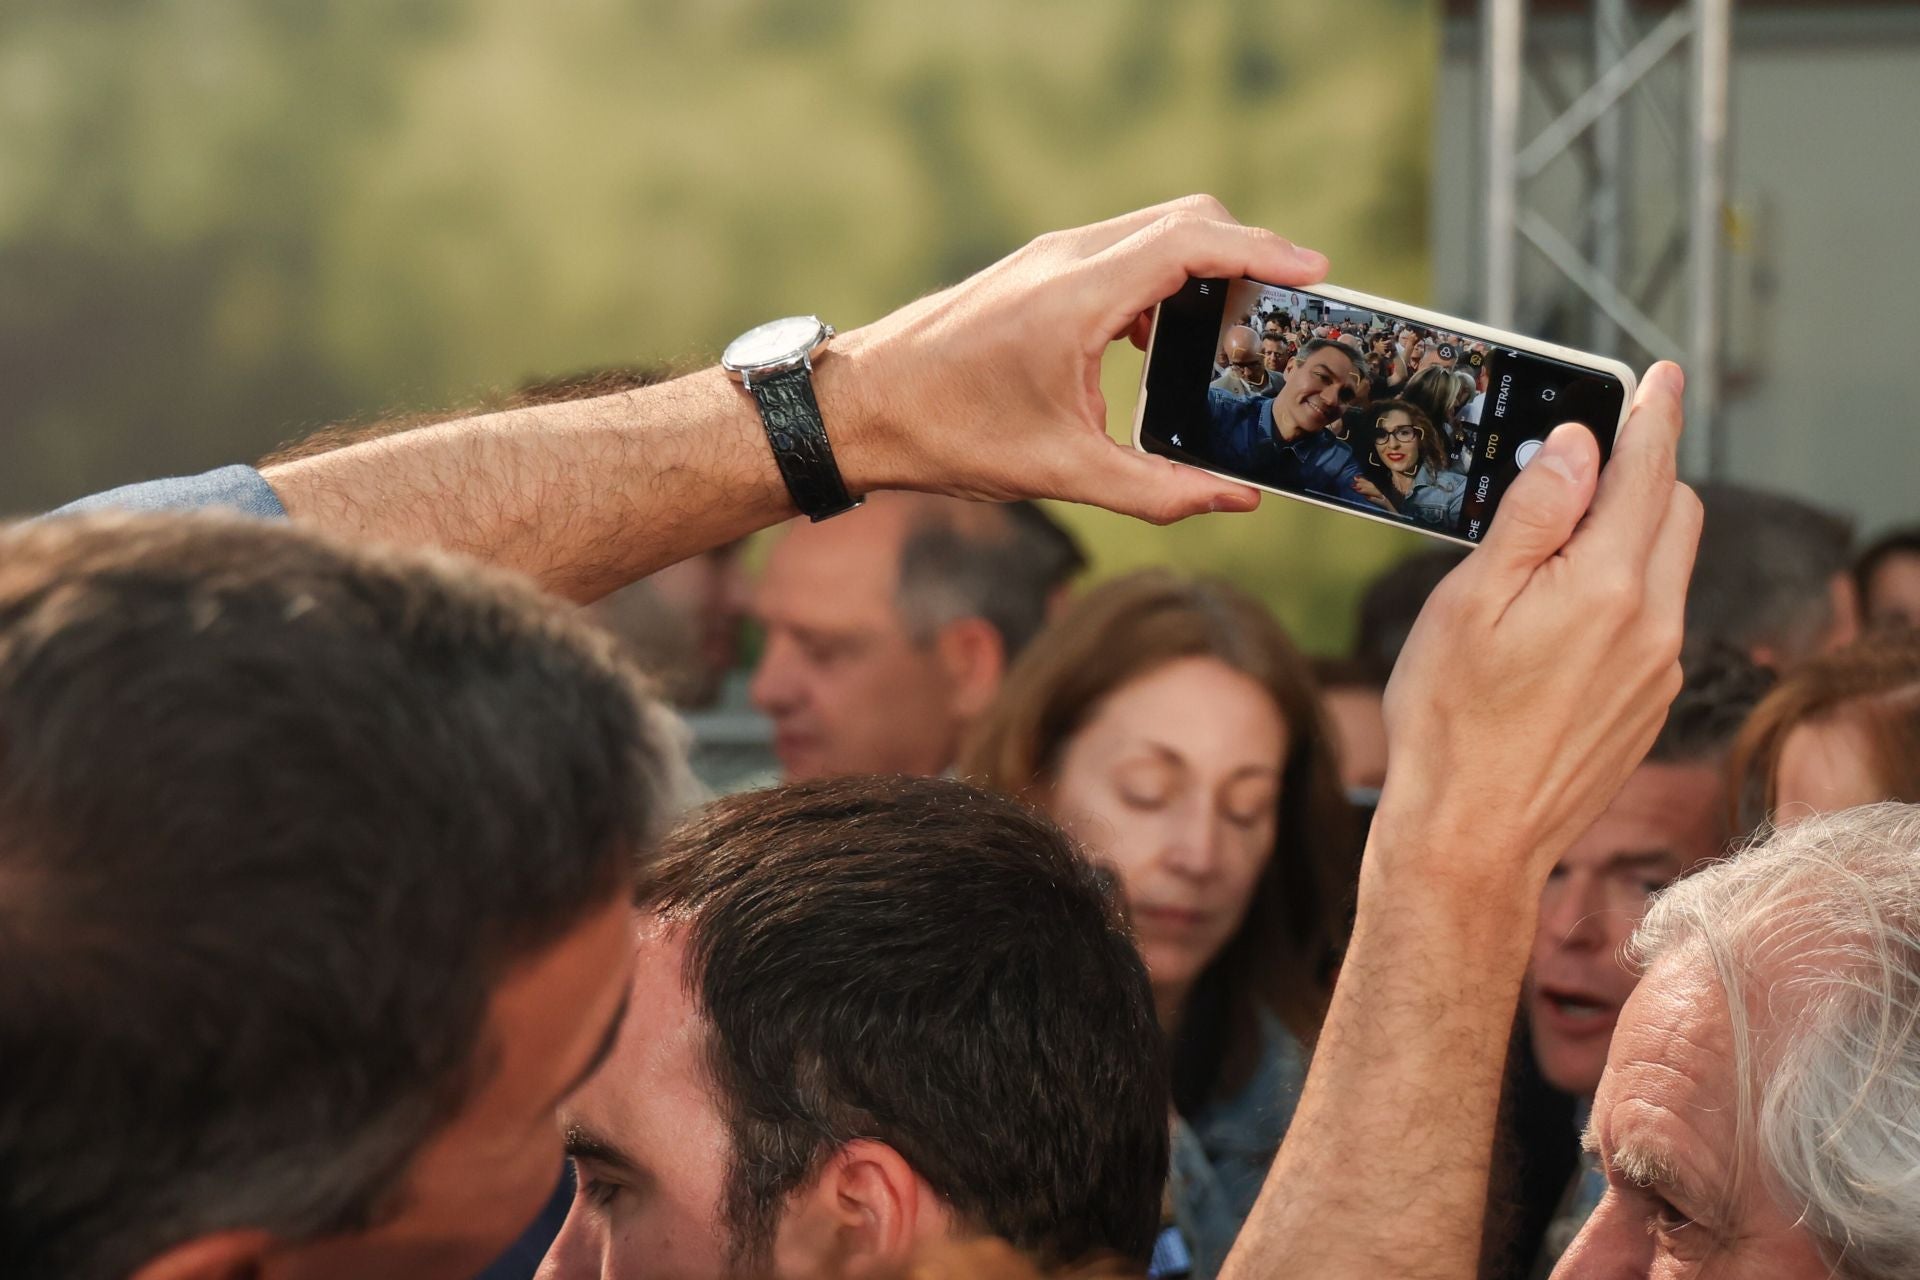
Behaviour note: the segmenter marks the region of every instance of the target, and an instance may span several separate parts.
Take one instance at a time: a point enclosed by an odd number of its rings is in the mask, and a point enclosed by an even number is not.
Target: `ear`
[[[199,1237],[171,1248],[134,1271],[129,1280],[253,1280],[264,1273],[268,1256],[276,1242],[268,1232],[255,1230],[235,1230]]]
[[[950,1235],[954,1220],[942,1201],[896,1150],[882,1142],[862,1138],[845,1144],[829,1158],[819,1175],[791,1197],[776,1238],[773,1273],[779,1275],[808,1274],[850,1278],[905,1274],[907,1263],[921,1246]]]
[[[997,693],[1007,665],[1005,646],[997,630],[983,618],[969,616],[943,626],[936,640],[936,657],[948,679],[950,704],[955,717],[970,723],[984,712]]]

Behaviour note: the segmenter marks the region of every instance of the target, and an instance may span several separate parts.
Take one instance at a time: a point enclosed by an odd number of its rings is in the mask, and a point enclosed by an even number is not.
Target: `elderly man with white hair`
[[[1883,1280],[1920,1275],[1920,806],[1886,803],[1805,819],[1762,844],[1679,883],[1659,898],[1630,946],[1645,975],[1623,1011],[1586,1138],[1608,1174],[1608,1193],[1554,1274],[1570,1278],[1720,1274],[1764,1280]]]

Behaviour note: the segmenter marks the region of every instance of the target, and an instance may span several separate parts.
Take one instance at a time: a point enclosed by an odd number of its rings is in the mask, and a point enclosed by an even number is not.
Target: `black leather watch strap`
[[[860,500],[849,495],[835,461],[811,383],[810,369],[803,366],[750,381],[749,388],[758,404],[775,460],[797,509],[816,522],[859,506]]]

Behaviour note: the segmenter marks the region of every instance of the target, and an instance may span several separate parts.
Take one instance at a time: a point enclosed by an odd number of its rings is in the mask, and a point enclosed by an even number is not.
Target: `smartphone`
[[[1249,280],[1192,279],[1156,311],[1134,427],[1134,447],[1280,494],[1470,545],[1483,539],[1504,494],[1556,425],[1577,421],[1595,434],[1604,465],[1634,395],[1635,375],[1618,361],[1332,286],[1290,289]]]

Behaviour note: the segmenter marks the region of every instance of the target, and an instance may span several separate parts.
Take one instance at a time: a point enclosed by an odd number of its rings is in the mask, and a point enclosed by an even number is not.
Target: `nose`
[[[1552,1272],[1552,1280],[1644,1280],[1654,1264],[1654,1240],[1641,1222],[1636,1220],[1617,1194],[1609,1190]]]
[[[799,659],[794,642],[776,629],[767,632],[759,661],[749,684],[749,697],[754,706],[770,716],[777,717],[796,708],[804,697],[804,683],[801,676]]]
[[[558,1235],[554,1239],[535,1275],[535,1280],[597,1280],[601,1273],[597,1248],[592,1238],[592,1229],[579,1208],[580,1201],[577,1194]]]
[[[1538,928],[1548,941],[1559,947],[1585,949],[1603,944],[1604,934],[1599,921],[1606,906],[1596,878],[1575,873],[1549,883],[1543,892]]]
[[[1219,825],[1205,808],[1196,804],[1176,804],[1166,814],[1162,860],[1169,871],[1186,879],[1205,880],[1216,874],[1222,865],[1223,851]]]

